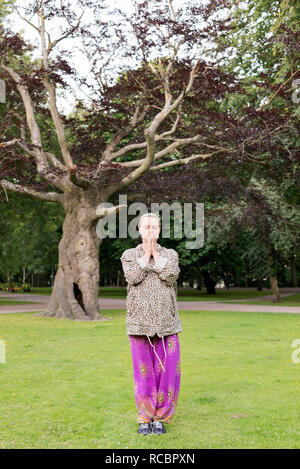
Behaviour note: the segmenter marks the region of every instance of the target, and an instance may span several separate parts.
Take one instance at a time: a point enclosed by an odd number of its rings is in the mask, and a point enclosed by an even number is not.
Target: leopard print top
[[[127,307],[126,322],[126,330],[128,335],[147,335],[151,337],[157,335],[161,337],[174,334],[178,332],[182,332],[182,326],[177,307],[177,279],[180,271],[178,257],[178,253],[173,249],[168,249],[162,246],[157,243],[157,249],[160,256],[156,264],[154,264],[153,256],[147,265],[144,259],[144,250],[142,242],[136,247],[125,250],[120,258],[122,263],[125,278],[128,284],[127,288],[126,309]]]

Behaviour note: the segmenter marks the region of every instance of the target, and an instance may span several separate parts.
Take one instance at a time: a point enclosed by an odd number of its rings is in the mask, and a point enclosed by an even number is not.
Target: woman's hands
[[[159,254],[157,248],[157,242],[156,242],[157,240],[152,238],[151,240],[152,242],[152,246],[151,244],[152,249],[152,253],[155,263],[156,263],[159,257]]]
[[[144,239],[144,245],[145,253],[144,257],[147,264],[148,263],[150,259],[150,258],[152,254],[155,262],[156,263],[159,257],[159,252],[158,254],[156,239],[154,238],[150,238],[150,237]]]

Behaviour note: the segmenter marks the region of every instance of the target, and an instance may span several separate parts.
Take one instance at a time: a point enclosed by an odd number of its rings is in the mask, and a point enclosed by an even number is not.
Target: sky
[[[64,75],[64,80],[68,82],[73,92],[61,89],[57,86],[57,105],[60,112],[66,114],[72,111],[76,98],[82,100],[88,105],[90,102],[83,90],[79,88],[75,81]],[[4,22],[12,31],[21,33],[24,38],[34,44],[40,45],[33,54],[33,57],[41,57],[41,52],[40,37],[37,31],[20,18],[17,12],[13,12]],[[82,76],[88,77],[88,72],[90,68],[89,62],[84,54],[80,53],[78,40],[74,39],[66,38],[56,47],[57,52],[64,49],[73,51],[72,59],[67,59],[78,72]],[[56,19],[46,21],[46,28],[50,35],[52,40],[62,35],[58,28],[63,24]],[[109,0],[110,7],[116,6],[128,13],[135,10],[133,0]],[[92,20],[91,16],[91,12],[87,10],[83,16],[84,23],[91,24]],[[173,0],[173,5],[175,9],[186,3],[186,0]],[[25,6],[23,1],[19,0],[15,3],[19,8],[20,13],[24,15],[24,11],[21,5]],[[32,23],[38,26],[37,17],[31,18],[27,17]],[[82,11],[78,9],[78,17]],[[76,94],[75,98],[73,93]]]
[[[15,33],[20,32],[25,40],[40,46],[32,53],[33,57],[41,57],[41,43],[40,36],[35,29],[20,17],[16,11],[15,11],[7,17],[3,23],[9,27]],[[55,52],[64,49],[73,50],[74,52],[71,63],[81,76],[85,76],[90,66],[86,56],[79,51],[77,40],[73,38],[72,39],[66,38],[55,47]],[[72,93],[57,87],[57,105],[60,112],[66,114],[72,111],[75,99]],[[52,41],[62,35],[58,28],[63,22],[59,23],[56,17],[55,21],[46,21],[46,29],[49,33]],[[64,76],[64,80],[68,82],[75,92],[77,97],[85,102],[89,102],[85,94],[70,77]],[[124,9],[125,11],[130,12],[132,5],[132,0],[110,0],[110,4],[115,4]],[[24,2],[20,1],[15,2],[21,15],[24,16]],[[38,26],[37,17],[26,17],[34,25]],[[89,21],[90,13],[87,9],[83,16],[85,23]],[[81,10],[78,10],[78,17],[81,13]]]

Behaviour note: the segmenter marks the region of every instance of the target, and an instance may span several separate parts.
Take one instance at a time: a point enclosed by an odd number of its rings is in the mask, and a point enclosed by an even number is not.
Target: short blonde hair
[[[160,227],[160,218],[157,214],[150,212],[148,213],[146,213],[142,215],[141,216],[139,220],[138,227],[140,226],[141,220],[142,218],[146,216],[155,217],[158,219],[159,225]]]

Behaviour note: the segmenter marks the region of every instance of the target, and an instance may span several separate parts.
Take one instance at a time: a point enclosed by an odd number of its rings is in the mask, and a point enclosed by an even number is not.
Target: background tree
[[[9,192],[9,202],[5,201],[0,204],[0,279],[5,282],[17,281],[21,283],[30,282],[32,273],[38,272],[43,273],[50,278],[53,269],[57,268],[58,261],[57,248],[61,235],[61,229],[64,216],[62,208],[51,205],[32,198],[25,198],[19,195]]]

